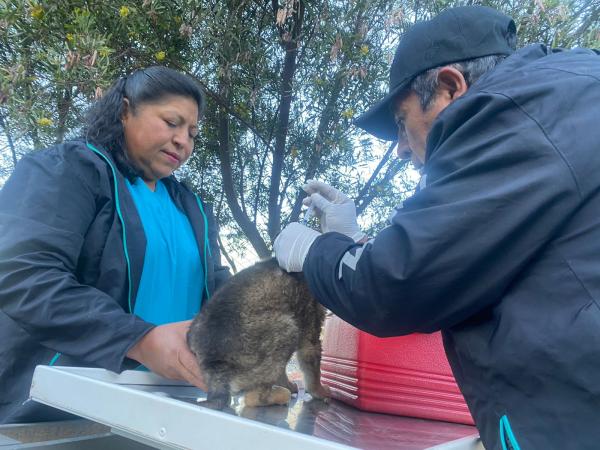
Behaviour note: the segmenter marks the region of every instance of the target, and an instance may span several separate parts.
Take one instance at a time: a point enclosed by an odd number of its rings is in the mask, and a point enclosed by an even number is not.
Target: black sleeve
[[[209,244],[211,249],[211,255],[214,266],[215,286],[214,291],[216,291],[225,281],[231,277],[231,274],[228,267],[221,264],[221,255],[220,248],[218,241],[219,228],[214,215],[213,209],[211,204],[205,204],[208,223]]]
[[[25,156],[21,159],[12,175],[0,193],[0,309],[43,346],[100,367],[116,371],[122,371],[126,353],[137,340],[153,326],[124,311],[117,301],[92,286],[80,284],[76,275],[78,261],[88,228],[95,217],[99,183],[107,183],[92,160],[95,156],[89,151],[90,156],[75,145],[63,144],[69,147],[66,151],[59,151],[55,148]]]
[[[540,126],[508,98],[499,94],[481,94],[457,101],[440,114],[429,135],[430,156],[426,166],[427,174],[425,185],[403,205],[393,218],[392,223],[367,244],[360,246],[340,234],[329,233],[319,237],[311,247],[304,264],[304,271],[312,291],[322,304],[344,320],[370,333],[381,336],[401,335],[416,332],[429,332],[451,327],[499,301],[506,290],[528,263],[552,238],[580,202],[580,196],[574,176],[566,162]]]

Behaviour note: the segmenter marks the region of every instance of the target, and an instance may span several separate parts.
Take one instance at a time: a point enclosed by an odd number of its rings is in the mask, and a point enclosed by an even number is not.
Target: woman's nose
[[[173,138],[173,142],[179,146],[181,147],[185,147],[187,145],[188,141],[188,135],[186,131],[181,129],[175,131]]]

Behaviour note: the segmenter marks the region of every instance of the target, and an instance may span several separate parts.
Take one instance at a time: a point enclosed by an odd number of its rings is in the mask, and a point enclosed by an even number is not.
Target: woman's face
[[[122,119],[127,157],[142,174],[143,179],[151,189],[155,189],[156,181],[169,176],[185,162],[190,157],[193,147],[194,138],[198,132],[198,106],[194,99],[177,95],[168,95],[157,101],[138,105],[133,112],[129,106],[129,102],[125,99],[125,112]]]

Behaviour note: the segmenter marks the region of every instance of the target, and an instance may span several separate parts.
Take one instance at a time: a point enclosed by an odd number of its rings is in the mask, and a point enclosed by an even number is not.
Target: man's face
[[[425,160],[426,141],[433,122],[441,111],[450,103],[445,102],[438,96],[436,96],[426,110],[423,110],[418,97],[414,91],[411,91],[406,94],[398,97],[395,103],[394,111],[394,115],[398,128],[398,140],[397,155],[402,159],[411,159],[414,166],[418,169],[424,164]]]
[[[424,111],[422,107],[418,96],[414,91],[409,91],[398,96],[394,103],[394,115],[398,130],[398,142],[397,153],[400,158],[405,159],[410,158],[417,169],[425,163],[427,138],[433,122],[441,112],[451,103],[467,91],[468,86],[462,73],[451,66],[444,66],[438,73],[438,85],[434,96],[430,103]]]

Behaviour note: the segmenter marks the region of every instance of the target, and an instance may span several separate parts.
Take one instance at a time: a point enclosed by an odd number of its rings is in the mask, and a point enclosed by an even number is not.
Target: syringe
[[[302,224],[307,225],[309,219],[312,217],[314,209],[314,205],[315,204],[311,203],[308,208],[302,220],[301,221]]]

